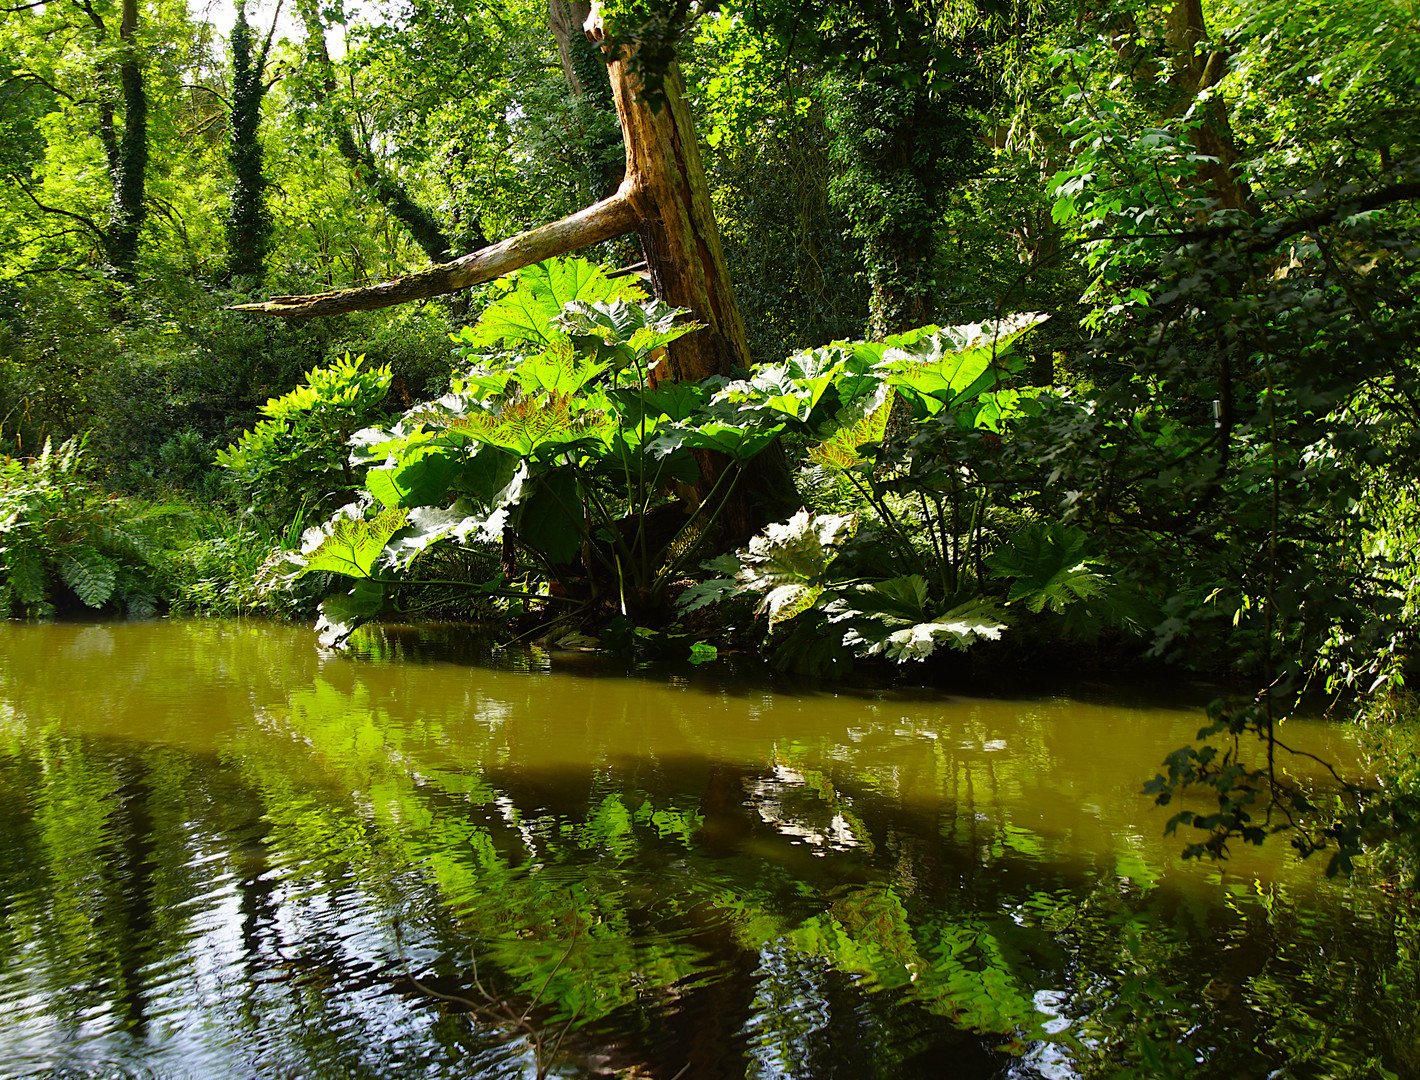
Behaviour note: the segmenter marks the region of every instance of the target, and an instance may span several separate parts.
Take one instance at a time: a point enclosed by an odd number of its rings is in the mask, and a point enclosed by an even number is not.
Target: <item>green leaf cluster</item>
[[[392,375],[388,364],[364,370],[364,355],[352,358],[348,352],[330,364],[310,369],[302,384],[286,394],[269,400],[260,410],[267,417],[216,456],[216,461],[250,494],[253,509],[276,521],[288,521],[306,506],[318,512],[351,499],[360,481],[359,470],[351,465],[347,445],[353,433],[382,418]]]
[[[699,326],[583,259],[558,259],[524,269],[486,309],[480,322],[457,335],[465,360],[447,396],[408,410],[392,427],[363,429],[352,438],[353,460],[366,471],[362,502],[307,536],[296,576],[329,570],[358,580],[355,592],[333,599],[326,621],[332,641],[377,610],[388,588],[421,578],[418,563],[438,545],[472,552],[495,545],[518,552],[530,573],[622,610],[654,606],[674,570],[692,555],[720,503],[682,511],[672,493],[674,484],[692,484],[701,476],[696,452],[730,447],[735,460],[747,460],[773,437],[750,438],[719,418],[700,415],[710,391],[676,384],[655,386],[651,373],[665,346]],[[538,591],[512,588],[506,564],[492,582],[472,588],[514,600],[537,601]],[[733,471],[713,495],[722,500],[736,479]]]
[[[132,506],[102,492],[85,477],[82,441],[71,438],[56,448],[48,441],[33,459],[0,458],[0,613],[7,615],[48,616],[77,602],[86,608],[117,610],[141,616],[152,614],[160,602],[154,581],[160,561],[161,547],[145,527],[172,510],[161,506],[136,515]]]

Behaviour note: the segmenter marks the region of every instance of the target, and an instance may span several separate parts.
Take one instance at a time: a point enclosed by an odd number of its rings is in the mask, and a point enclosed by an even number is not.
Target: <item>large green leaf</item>
[[[689,333],[705,328],[703,323],[676,321],[689,313],[686,309],[672,307],[657,299],[635,304],[623,298],[609,301],[573,301],[567,304],[555,322],[577,341],[592,338],[609,347],[626,346],[635,354],[643,357]]]
[[[783,429],[783,424],[767,427],[711,421],[684,432],[684,442],[687,447],[717,451],[740,461],[747,461],[769,446]]]
[[[768,615],[770,628],[789,620],[811,607],[823,593],[827,568],[836,556],[838,544],[856,526],[853,516],[818,515],[802,510],[786,522],[772,525],[751,540],[740,556],[741,566],[735,578],[744,590],[763,593],[757,612]]]
[[[405,526],[409,511],[402,508],[388,508],[370,520],[339,515],[323,529],[311,530],[301,552],[305,563],[296,576],[325,571],[358,578],[371,578],[375,562],[379,559],[391,537]]]
[[[789,416],[800,421],[807,421],[810,414],[833,384],[835,376],[841,364],[827,364],[829,350],[818,350],[816,354],[801,354],[782,364],[757,367],[746,386],[758,399],[756,403],[763,407]]]
[[[1088,537],[1079,529],[1053,522],[1037,522],[1015,534],[987,560],[987,565],[999,576],[1014,579],[1007,597],[1007,603],[1022,603],[1032,612],[1039,613],[1048,606],[1052,611],[1062,612],[1073,602],[1101,595],[1108,587],[1108,579],[1090,568],[1090,564],[1097,561],[1090,555]]]
[[[701,569],[712,575],[688,588],[675,599],[676,610],[683,615],[721,601],[745,591],[744,587],[737,581],[736,576],[741,568],[740,560],[733,554],[727,553],[701,563]]]
[[[525,458],[539,451],[558,451],[587,438],[605,440],[617,429],[617,418],[605,412],[580,408],[570,396],[540,394],[506,402],[499,410],[472,414],[452,424],[449,430],[480,442],[503,448]]]
[[[523,359],[514,370],[514,376],[525,394],[531,395],[539,391],[562,395],[575,395],[582,391],[607,369],[609,364],[589,361],[571,350],[570,346],[560,347],[554,346],[537,355]]]
[[[618,403],[628,424],[638,424],[643,417],[665,417],[676,422],[684,422],[704,405],[711,395],[707,388],[691,382],[673,382],[663,384],[652,390],[626,389],[614,391],[613,397]]]
[[[64,582],[87,607],[100,608],[112,596],[117,576],[117,565],[93,549],[80,549],[59,559],[60,574]]]
[[[964,650],[977,639],[994,640],[999,638],[1004,625],[989,618],[967,616],[914,624],[884,633],[881,637],[863,632],[861,628],[854,628],[845,634],[843,642],[861,656],[883,655],[888,659],[901,663],[924,659],[943,646]]]
[[[441,502],[463,466],[459,456],[437,446],[425,444],[406,451],[395,464],[368,471],[365,482],[367,490],[385,507],[412,507]]]
[[[520,462],[518,457],[497,446],[485,444],[479,446],[471,458],[466,459],[452,485],[454,490],[470,496],[475,502],[485,506],[502,505],[499,498],[506,498],[508,488],[519,471]]]
[[[460,498],[450,508],[420,507],[410,510],[407,523],[385,546],[384,561],[393,568],[405,569],[421,554],[438,541],[448,539],[460,544],[500,541],[513,509],[524,498],[529,474],[526,464],[507,457],[513,466],[513,472],[503,487],[490,497],[477,500],[482,509],[477,508],[468,498]]]
[[[958,419],[961,424],[999,432],[1006,421],[1022,416],[1039,415],[1041,410],[1038,398],[1040,391],[1034,387],[1021,390],[1005,390],[983,393],[959,412]]]
[[[811,461],[826,467],[846,471],[862,465],[865,460],[858,452],[860,446],[881,441],[885,435],[896,394],[890,386],[881,385],[875,395],[867,399],[857,408],[850,412],[826,440],[819,444],[808,448],[807,453]]]
[[[998,639],[1004,627],[988,602],[977,599],[940,613],[934,610],[926,580],[918,575],[909,575],[840,591],[824,608],[829,624],[843,627],[842,643],[859,656],[882,655],[899,663],[924,659],[943,646],[964,650],[978,639]]]
[[[572,469],[559,469],[530,478],[526,492],[513,516],[513,522],[520,542],[557,566],[573,562],[579,554],[586,535],[585,512],[583,508],[580,489]]]
[[[926,336],[906,347],[897,346],[884,351],[882,367],[891,373],[888,381],[913,394],[931,414],[954,407],[996,387],[1000,380],[1023,366],[1023,361],[1013,354],[1011,347],[1015,340],[1048,317],[1035,313],[1023,313],[992,323],[947,327]]]
[[[630,279],[608,279],[599,266],[579,258],[557,258],[519,269],[513,288],[488,306],[476,326],[462,331],[458,340],[475,347],[483,347],[502,340],[511,346],[520,343],[547,344],[562,333],[552,323],[571,301],[605,301],[621,298],[634,298],[644,294]]]

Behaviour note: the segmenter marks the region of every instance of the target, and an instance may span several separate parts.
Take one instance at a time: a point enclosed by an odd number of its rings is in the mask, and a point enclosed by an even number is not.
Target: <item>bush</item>
[[[114,609],[136,615],[154,614],[160,601],[154,579],[160,550],[154,533],[161,520],[174,512],[172,507],[149,507],[138,511],[128,502],[103,493],[85,479],[82,441],[72,438],[55,450],[47,439],[39,456],[29,460],[7,457],[0,461],[0,613],[45,616],[78,604],[91,609]]]
[[[363,356],[353,359],[347,354],[333,364],[308,372],[304,384],[287,394],[270,400],[260,409],[267,417],[217,456],[217,460],[252,497],[251,511],[270,522],[285,523],[308,509],[325,513],[351,499],[362,483],[363,471],[352,467],[347,444],[354,433],[384,418],[383,406],[393,377],[388,365],[362,372]]]

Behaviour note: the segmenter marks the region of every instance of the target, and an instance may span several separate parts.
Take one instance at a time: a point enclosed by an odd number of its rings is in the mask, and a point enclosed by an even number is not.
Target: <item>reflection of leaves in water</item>
[[[744,1037],[766,1061],[813,1063],[844,1040],[862,1038],[894,1051],[904,1023],[994,1032],[984,1043],[1032,1039],[1019,1071],[1030,1076],[1049,1048],[1077,1076],[1266,1075],[1381,1077],[1415,1075],[1420,978],[1414,913],[1362,889],[1310,898],[1302,887],[1241,884],[1235,894],[1157,865],[1157,847],[1125,837],[1109,856],[1067,862],[1059,839],[985,796],[986,787],[1026,784],[1052,747],[1004,748],[988,719],[973,720],[954,742],[934,738],[918,766],[939,776],[940,803],[903,806],[907,778],[873,761],[870,722],[854,755],[810,731],[775,740],[772,757],[738,764],[720,804],[708,806],[705,761],[675,771],[649,757],[630,763],[593,762],[559,777],[556,798],[528,793],[535,772],[484,773],[483,764],[510,751],[509,731],[490,720],[471,733],[438,708],[397,708],[350,665],[336,664],[230,741],[224,767],[175,750],[132,742],[120,754],[13,717],[33,704],[31,665],[0,667],[0,823],[8,840],[0,861],[10,892],[0,935],[0,972],[7,981],[23,958],[44,957],[69,999],[102,1013],[152,971],[179,971],[195,934],[224,909],[205,899],[214,882],[230,882],[219,903],[241,903],[250,940],[277,939],[302,977],[282,1022],[352,1008],[351,959],[367,979],[389,966],[377,933],[341,952],[349,925],[304,937],[320,913],[356,911],[362,933],[397,918],[411,928],[450,927],[437,965],[451,986],[467,986],[468,951],[498,990],[525,1004],[546,988],[548,1023],[570,1015],[603,1034],[704,1023],[693,996],[709,987],[760,1026]],[[204,644],[174,668],[230,679],[240,630],[194,629]],[[352,1052],[292,1025],[278,1033],[332,1075]],[[266,1038],[277,1030],[257,1015],[290,980],[257,986],[239,1038]],[[908,737],[922,739],[938,724],[894,719]],[[250,640],[262,671],[282,652]],[[134,896],[148,897],[146,930],[130,915]],[[845,1013],[895,1019],[846,1029]],[[512,703],[471,699],[481,718]],[[705,831],[720,827],[725,838],[711,850]],[[428,1002],[411,1005],[406,1015],[429,1017]]]
[[[1002,820],[979,870],[987,908],[977,912],[978,898],[949,891],[905,892],[885,880],[828,887],[828,902],[819,904],[834,859],[863,859],[881,828],[862,800],[846,798],[830,773],[797,765],[741,781],[753,827],[784,839],[780,847],[760,840],[725,858],[700,855],[696,803],[684,791],[667,798],[597,771],[584,809],[572,817],[526,808],[477,776],[478,761],[414,766],[434,729],[412,733],[378,715],[358,687],[352,695],[319,685],[295,700],[288,722],[343,790],[360,790],[364,836],[376,836],[384,858],[420,866],[507,986],[529,999],[541,994],[551,1018],[597,1024],[624,1009],[671,1008],[675,996],[711,977],[723,961],[706,950],[706,929],[719,927],[735,947],[760,956],[799,957],[787,968],[798,981],[836,969],[866,988],[901,995],[958,1027],[1008,1038],[1010,1046],[1054,1044],[1087,1075],[1112,1073],[1121,1064],[1140,1076],[1167,1076],[1177,1063],[1196,1061],[1225,1018],[1202,994],[1210,967],[1196,929],[1218,918],[1208,908],[1150,909],[1150,896],[1165,896],[1137,855],[1091,885],[1019,894],[990,865],[1042,854],[1041,837]],[[281,844],[366,851],[333,821],[318,828],[292,822]],[[1294,1044],[1318,1011],[1308,1002],[1289,1007],[1295,1018],[1276,1025],[1276,1038]],[[862,845],[835,852],[829,823],[837,818]],[[1060,1005],[1048,1013],[1035,1004],[1042,987],[1058,987]],[[1249,1059],[1217,1050],[1220,1076]],[[297,817],[349,814],[326,806],[306,805]],[[357,855],[350,872],[370,873],[372,868]]]

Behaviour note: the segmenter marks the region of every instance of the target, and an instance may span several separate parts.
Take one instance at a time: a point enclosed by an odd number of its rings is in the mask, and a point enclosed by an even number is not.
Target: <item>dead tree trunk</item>
[[[616,194],[571,216],[489,246],[461,258],[383,283],[312,296],[276,297],[263,303],[239,305],[237,309],[286,316],[311,316],[381,308],[462,290],[543,260],[632,232],[640,232],[656,294],[666,303],[689,309],[707,327],[673,342],[657,374],[660,379],[698,381],[713,375],[728,375],[751,364],[744,324],[734,297],[679,71],[673,65],[665,80],[665,101],[657,111],[637,95],[638,86],[623,57],[610,63],[609,73],[626,147],[626,174]],[[757,458],[720,515],[719,545],[742,543],[767,522],[793,511],[796,495],[783,453],[774,448]],[[705,453],[695,494],[705,499],[730,464],[722,455]],[[602,37],[594,8],[586,31],[595,40]]]

